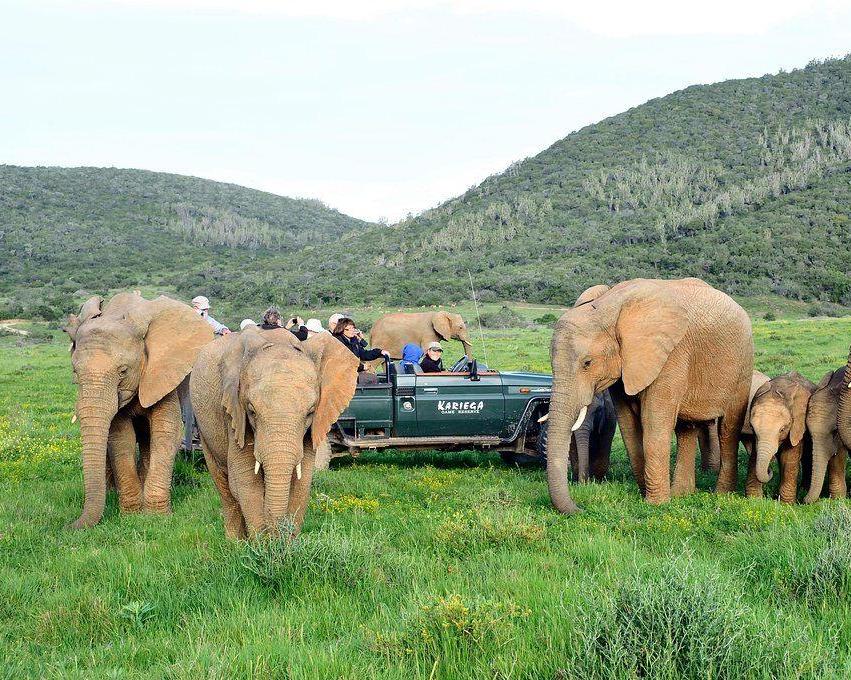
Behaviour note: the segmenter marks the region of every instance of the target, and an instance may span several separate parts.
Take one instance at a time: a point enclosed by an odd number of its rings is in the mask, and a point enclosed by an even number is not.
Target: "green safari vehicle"
[[[538,456],[540,426],[537,420],[548,412],[552,383],[552,375],[523,372],[498,372],[463,356],[450,370],[439,373],[402,373],[399,363],[385,362],[377,384],[357,386],[355,395],[330,432],[329,437],[333,456],[349,455],[357,456],[364,450],[388,448],[399,449],[434,449],[447,451],[473,449],[498,451],[506,461],[525,460],[530,456]]]

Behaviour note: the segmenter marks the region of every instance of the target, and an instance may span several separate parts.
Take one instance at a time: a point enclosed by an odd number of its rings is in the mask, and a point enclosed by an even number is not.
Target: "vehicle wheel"
[[[537,450],[539,459],[546,468],[547,457],[548,435],[548,427],[549,421],[546,421],[540,425],[537,441]]]

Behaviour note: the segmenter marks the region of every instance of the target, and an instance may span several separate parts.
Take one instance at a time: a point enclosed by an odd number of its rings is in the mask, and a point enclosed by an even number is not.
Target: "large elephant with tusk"
[[[648,503],[659,504],[671,498],[670,443],[678,423],[707,423],[719,418],[720,468],[717,489],[721,493],[735,491],[738,441],[748,401],[753,365],[753,340],[750,320],[746,312],[728,296],[697,279],[665,280],[637,279],[620,283],[563,314],[557,323],[552,340],[553,393],[550,404],[547,475],[551,499],[558,510],[566,514],[579,510],[569,492],[567,477],[571,432],[580,426],[595,395],[608,388],[616,407],[618,422],[635,478]]]
[[[190,379],[190,394],[199,429],[206,462],[221,498],[226,535],[231,538],[243,538],[263,532],[276,532],[284,519],[291,520],[293,535],[300,530],[307,506],[317,450],[325,440],[330,429],[355,393],[359,359],[332,335],[323,332],[301,343],[286,329],[263,330],[250,326],[244,330],[218,339],[202,352]]]
[[[103,515],[106,490],[110,475],[116,487],[121,511],[169,512],[172,471],[181,431],[181,417],[176,388],[190,371],[201,349],[214,338],[210,326],[187,305],[163,296],[149,301],[136,292],[116,294],[104,307],[101,296],[90,297],[77,315],[71,315],[64,329],[71,338],[72,366],[78,389],[75,417],[79,418],[81,431],[85,500],[82,514],[71,526],[76,529],[96,525]]]
[[[472,343],[466,323],[460,314],[443,311],[409,313],[401,312],[387,314],[377,319],[370,333],[370,342],[373,347],[379,347],[388,351],[393,359],[401,359],[403,346],[408,343],[415,343],[424,348],[432,341],[448,341],[454,339],[461,341],[466,356],[472,358]]]

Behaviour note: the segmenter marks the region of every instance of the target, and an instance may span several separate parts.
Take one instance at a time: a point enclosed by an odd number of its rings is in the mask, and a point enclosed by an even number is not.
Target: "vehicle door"
[[[478,373],[478,380],[471,379],[470,373],[439,373],[417,374],[415,387],[417,422],[419,436],[470,436],[475,435],[498,436],[503,428],[504,412],[504,396],[500,374],[494,371]]]

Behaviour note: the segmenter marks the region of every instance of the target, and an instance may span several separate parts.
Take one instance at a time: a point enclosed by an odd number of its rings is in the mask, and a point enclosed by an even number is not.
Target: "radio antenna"
[[[485,343],[476,295],[470,270],[468,268],[468,273],[471,289],[472,298],[474,302],[480,336],[483,351],[486,364],[490,366]]]

